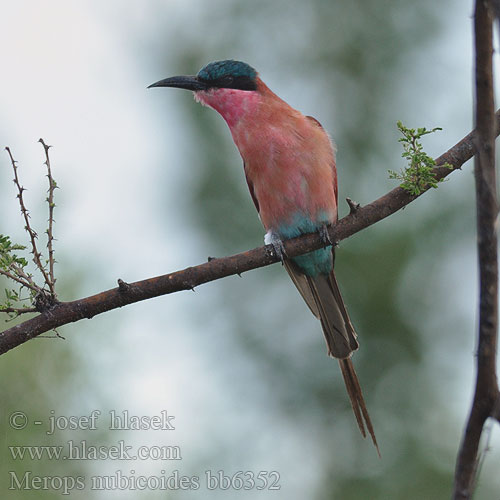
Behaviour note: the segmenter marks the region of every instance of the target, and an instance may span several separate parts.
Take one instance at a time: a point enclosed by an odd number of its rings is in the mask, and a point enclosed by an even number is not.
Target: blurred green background
[[[474,189],[471,163],[403,211],[341,243],[336,258],[337,274],[362,346],[354,358],[381,448],[382,460],[358,432],[336,363],[327,357],[320,329],[279,264],[209,284],[195,290],[149,301],[59,329],[66,340],[33,340],[1,358],[2,456],[0,471],[2,498],[52,498],[63,494],[57,479],[47,488],[12,489],[12,474],[84,478],[85,489],[71,491],[74,498],[191,498],[432,499],[450,496],[455,459],[472,394],[477,300]],[[117,277],[130,282],[259,246],[264,235],[247,191],[240,158],[222,118],[194,103],[188,92],[145,88],[165,76],[195,73],[210,60],[241,59],[256,67],[269,87],[294,107],[317,118],[336,141],[341,216],[347,213],[346,195],[365,205],[394,187],[386,171],[402,168],[396,123],[445,129],[425,139],[426,151],[436,157],[462,138],[472,127],[472,2],[390,1],[265,1],[212,0],[66,3],[61,0],[42,5],[32,0],[5,5],[1,34],[5,65],[0,94],[2,144],[10,146],[19,162],[34,222],[42,236],[46,215],[42,149],[36,143],[40,135],[51,145],[54,176],[58,182],[56,224],[59,296],[67,301],[116,286]],[[67,445],[68,440],[103,446],[179,446],[183,460],[115,460],[13,459],[9,446]],[[115,476],[118,470],[126,476],[200,476],[201,488],[171,491],[120,489],[90,490],[91,476]],[[278,471],[280,491],[206,489],[206,470],[231,475],[239,471]],[[24,237],[7,155],[0,159],[0,231],[21,242]],[[108,411],[150,416],[165,410],[175,417],[175,431],[109,431]],[[494,429],[475,499],[498,497],[499,430]],[[69,429],[47,434],[50,416],[86,416],[94,409],[102,412],[97,430]],[[19,410],[29,418],[26,429],[13,429],[8,417]]]

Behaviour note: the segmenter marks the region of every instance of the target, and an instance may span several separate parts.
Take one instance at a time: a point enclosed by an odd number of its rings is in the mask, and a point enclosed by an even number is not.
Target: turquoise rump
[[[306,276],[314,277],[322,274],[327,275],[333,270],[333,262],[332,247],[326,247],[291,259],[300,269]],[[302,213],[296,213],[293,217],[291,222],[279,226],[276,232],[283,239],[290,239],[307,233],[318,232],[322,226],[330,222],[325,218],[321,217],[319,222],[314,222],[306,215]]]

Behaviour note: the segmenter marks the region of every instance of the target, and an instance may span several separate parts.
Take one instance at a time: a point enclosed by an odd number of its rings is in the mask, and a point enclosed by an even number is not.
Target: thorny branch
[[[39,141],[42,145],[44,149],[46,159],[45,164],[47,168],[47,176],[49,183],[48,195],[47,200],[49,213],[47,235],[48,240],[47,244],[49,265],[49,280],[47,283],[52,297],[56,298],[55,285],[56,280],[54,273],[54,254],[53,243],[54,239],[53,235],[54,213],[55,204],[54,201],[54,192],[57,186],[55,181],[52,176],[50,159],[49,156],[49,149],[51,146],[47,145],[41,137]]]
[[[500,396],[496,372],[496,363],[498,324],[498,269],[496,224],[498,215],[498,209],[495,164],[495,136],[494,91],[492,58],[493,54],[493,14],[491,2],[484,0],[477,0],[475,11],[475,51],[476,93],[475,118],[477,135],[475,142],[477,149],[475,160],[476,203],[477,207],[478,257],[480,283],[478,344],[476,361],[477,367],[475,394],[457,458],[453,496],[453,500],[464,500],[472,498],[477,480],[479,460],[478,450],[487,418],[499,419]]]
[[[241,273],[278,262],[279,258],[272,253],[272,245],[268,245],[224,258],[209,259],[206,263],[169,274],[129,284],[119,280],[119,287],[91,296],[71,302],[58,302],[44,310],[40,315],[25,321],[0,333],[0,355],[41,334],[57,327],[97,315],[110,310],[147,299],[184,290],[192,290],[195,286],[229,276]],[[335,242],[341,241],[387,217],[409,204],[421,195],[411,195],[401,187],[397,187],[368,205],[358,208],[329,228],[330,239]],[[437,182],[445,177],[468,161],[476,152],[475,140],[477,132],[473,131],[435,161],[437,166],[433,169]],[[325,246],[319,234],[311,233],[285,242],[285,250],[290,258]],[[496,136],[500,130],[500,111],[496,112]],[[444,164],[452,165],[451,169]]]

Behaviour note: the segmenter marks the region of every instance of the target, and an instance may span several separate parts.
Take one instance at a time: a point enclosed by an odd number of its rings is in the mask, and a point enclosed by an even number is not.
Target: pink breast
[[[289,106],[283,101],[273,94],[274,98],[257,92],[251,92],[234,89],[212,89],[208,91],[197,92],[194,97],[200,102],[218,111],[229,125],[234,140],[244,161],[245,171],[250,188],[259,206],[259,213],[265,229],[272,229],[292,219],[296,213],[306,214],[313,220],[327,217],[332,223],[337,217],[336,188],[336,172],[333,148],[327,135],[320,126]]]

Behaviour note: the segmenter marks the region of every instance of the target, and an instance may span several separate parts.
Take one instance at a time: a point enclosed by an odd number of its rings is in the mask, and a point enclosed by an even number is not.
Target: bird
[[[366,438],[367,430],[379,455],[380,453],[373,426],[351,357],[359,346],[356,333],[343,300],[334,272],[334,247],[328,237],[327,226],[338,221],[338,187],[334,144],[318,120],[293,108],[269,89],[255,69],[245,62],[230,59],[208,63],[194,76],[175,76],[160,80],[147,88],[164,87],[185,89],[193,92],[196,101],[217,111],[227,123],[236,146],[243,160],[243,167],[250,194],[265,230],[265,243],[270,244],[282,261],[286,270],[314,316],[320,321],[326,343],[328,355],[338,360],[352,408],[361,434]],[[287,258],[283,241],[310,232],[319,232],[326,245],[322,248],[293,258]]]

